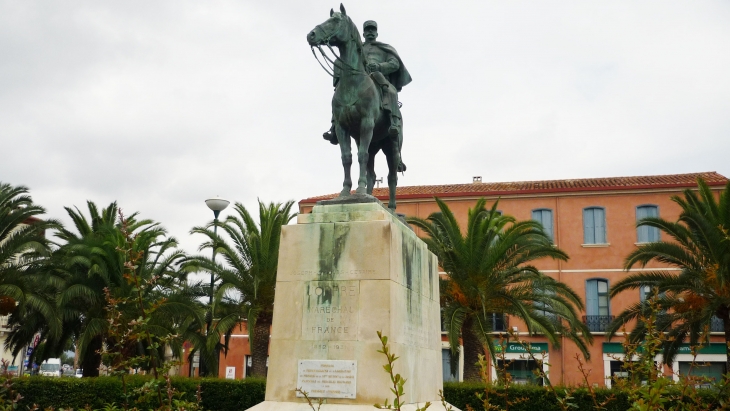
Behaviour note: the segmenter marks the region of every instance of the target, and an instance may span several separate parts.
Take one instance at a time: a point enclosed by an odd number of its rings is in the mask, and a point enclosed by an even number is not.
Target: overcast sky
[[[116,200],[126,212],[139,211],[143,217],[159,220],[192,252],[201,240],[186,233],[213,218],[203,201],[215,195],[255,208],[257,197],[265,201],[297,200],[341,190],[342,172],[339,149],[321,139],[330,119],[331,80],[312,57],[305,34],[328,18],[335,1],[71,1],[67,2],[0,0],[0,181],[29,187],[35,201],[45,206],[50,216],[68,221],[62,206],[85,206],[86,199],[104,205]],[[405,125],[403,157],[409,168],[399,185],[466,183],[479,174],[485,182],[664,174],[710,171],[730,176],[730,11],[729,1],[477,1],[471,2],[370,0],[345,3],[347,12],[359,26],[368,18],[378,21],[380,40],[396,47],[414,80],[400,94]],[[377,175],[387,174],[383,157],[377,159]]]

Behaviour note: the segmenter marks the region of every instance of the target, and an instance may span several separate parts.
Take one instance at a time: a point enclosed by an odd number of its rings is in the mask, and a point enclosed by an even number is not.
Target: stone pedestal
[[[311,409],[295,390],[302,386],[311,397],[326,397],[320,411],[372,411],[374,403],[392,402],[391,381],[383,366],[386,362],[376,331],[388,336],[391,351],[400,358],[395,362],[395,372],[407,378],[403,410],[413,410],[427,401],[433,402],[429,410],[444,410],[437,393],[442,387],[442,366],[438,271],[437,259],[414,233],[379,203],[316,205],[312,213],[298,216],[298,224],[284,227],[281,239],[266,394],[266,401],[249,410],[307,411]]]

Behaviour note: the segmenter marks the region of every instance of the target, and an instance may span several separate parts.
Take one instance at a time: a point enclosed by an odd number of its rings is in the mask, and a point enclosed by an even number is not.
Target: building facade
[[[236,325],[232,331],[228,344],[228,350],[221,353],[219,360],[218,374],[219,378],[236,379],[241,379],[245,378],[251,374],[251,361],[249,337],[246,321]],[[179,369],[178,374],[184,376],[191,376],[195,377],[199,376],[199,368],[200,364],[198,356],[194,354],[192,362],[188,360],[192,348],[190,343],[185,343],[183,350],[183,362]],[[220,343],[225,344],[224,338],[222,338]]]
[[[714,191],[721,192],[728,180],[716,172],[670,175],[497,183],[483,183],[479,177],[469,184],[399,187],[397,193],[398,213],[423,218],[438,210],[434,197],[445,201],[463,227],[466,223],[468,210],[481,197],[487,198],[489,207],[498,200],[498,210],[519,220],[535,219],[541,222],[555,244],[569,255],[569,261],[544,260],[535,264],[542,272],[568,285],[584,298],[585,309],[581,317],[594,336],[586,368],[591,370],[587,382],[597,385],[611,385],[612,378],[622,377],[622,334],[608,341],[605,336],[605,328],[617,314],[647,296],[647,290],[626,291],[611,299],[607,297],[611,285],[628,275],[624,268],[624,259],[642,243],[666,239],[655,229],[635,226],[638,219],[650,216],[656,216],[673,221],[677,219],[681,210],[670,198],[696,186],[698,177],[703,178]],[[565,338],[559,349],[548,345],[547,340],[539,335],[528,336],[525,324],[514,318],[495,318],[495,329],[512,330],[551,366],[545,368],[553,383],[580,384],[584,382],[576,357],[581,351]],[[725,372],[724,337],[720,321],[713,323],[712,343],[701,351],[696,360],[710,364],[699,371],[711,376]],[[526,357],[524,344],[509,344],[504,355],[516,382],[527,382],[534,379],[531,369],[537,365]],[[677,357],[672,369],[665,367],[667,375],[686,372],[691,358],[688,347],[683,347],[684,351]],[[333,198],[335,194],[305,199],[299,202],[300,213],[309,213],[318,200]],[[444,379],[449,380],[448,343],[444,342]],[[646,268],[656,271],[677,272],[674,268],[652,263]],[[376,188],[373,194],[381,200],[387,200],[387,188]],[[456,365],[459,375],[464,366]],[[642,271],[638,266],[630,271]],[[493,364],[492,375],[497,376]]]

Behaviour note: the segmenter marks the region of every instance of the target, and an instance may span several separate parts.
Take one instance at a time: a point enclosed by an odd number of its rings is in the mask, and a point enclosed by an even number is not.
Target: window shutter
[[[598,315],[598,293],[597,280],[588,280],[586,283],[586,310],[587,315]]]
[[[584,233],[584,244],[591,244],[595,243],[595,235],[594,216],[594,212],[593,214],[594,209],[583,209]]]
[[[606,234],[605,213],[604,209],[598,208],[594,208],[595,233],[595,243],[600,244],[606,243]]]
[[[649,227],[643,226],[639,226],[637,229],[637,241],[641,243],[649,241]],[[647,216],[646,207],[642,206],[637,208],[637,222],[646,217]]]
[[[551,240],[553,240],[553,225],[552,210],[543,210],[542,213],[542,223],[545,228],[545,231],[548,235]]]
[[[546,209],[541,209],[537,210],[532,210],[532,219],[541,223],[543,226],[545,232],[551,240],[553,239],[552,218],[552,210]]]
[[[648,231],[648,235],[649,241],[650,241],[654,242],[659,241],[659,229],[654,227],[647,227]],[[658,218],[658,207],[653,206],[648,208],[647,218],[648,217]]]
[[[657,228],[645,226],[637,227],[637,236],[638,242],[653,242],[659,240],[659,231]],[[637,221],[649,217],[658,217],[658,207],[654,206],[642,206],[637,208]]]

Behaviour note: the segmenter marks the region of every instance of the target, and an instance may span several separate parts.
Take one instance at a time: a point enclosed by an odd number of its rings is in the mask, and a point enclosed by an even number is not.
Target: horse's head
[[[321,24],[316,26],[313,30],[308,33],[307,40],[310,46],[315,46],[327,44],[338,47],[353,39],[360,40],[359,32],[354,24],[347,14],[343,5],[341,3],[339,12],[330,11],[330,18]]]

